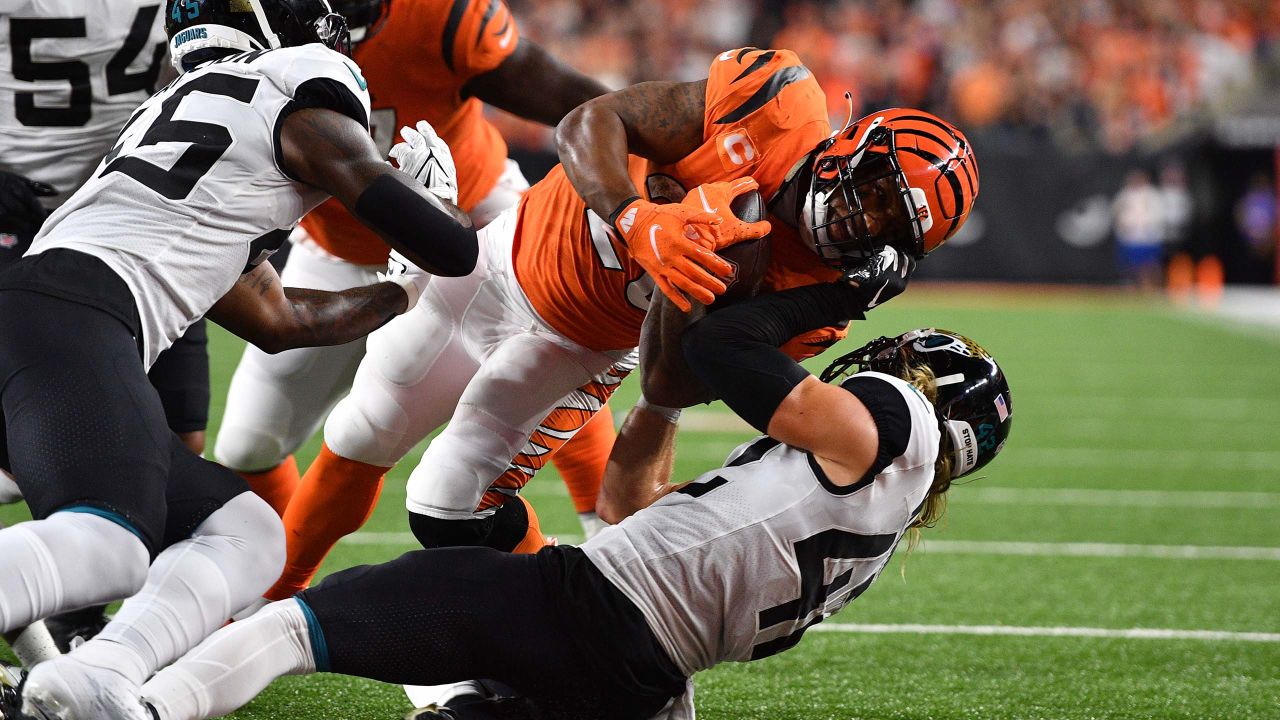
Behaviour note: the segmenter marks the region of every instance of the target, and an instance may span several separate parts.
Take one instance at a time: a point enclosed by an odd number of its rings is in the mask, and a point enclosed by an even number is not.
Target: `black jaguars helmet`
[[[345,54],[350,54],[350,37],[345,19],[332,8],[327,0],[167,0],[165,28],[168,36],[171,61],[180,73],[196,63],[183,61],[199,50],[226,50],[239,51],[264,50],[318,43]]]
[[[359,43],[369,39],[379,31],[389,15],[391,0],[329,0],[334,11],[344,16],[351,35],[352,43]]]
[[[821,375],[823,381],[830,382],[853,371],[875,371],[903,378],[908,365],[928,366],[936,376],[937,396],[934,406],[941,425],[950,437],[954,455],[952,478],[956,478],[982,468],[1003,449],[1011,428],[1012,406],[1009,386],[1002,370],[991,355],[975,342],[960,334],[945,330],[929,328],[910,331],[893,338],[881,337],[834,361]]]

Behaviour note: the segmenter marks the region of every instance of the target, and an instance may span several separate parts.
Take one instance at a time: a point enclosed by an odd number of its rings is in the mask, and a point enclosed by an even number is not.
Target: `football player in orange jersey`
[[[537,549],[543,538],[530,530],[527,505],[511,501],[549,453],[573,435],[635,365],[642,322],[656,282],[648,267],[667,274],[664,293],[675,304],[714,299],[718,259],[709,249],[746,237],[758,237],[767,227],[720,214],[731,196],[757,186],[780,214],[773,217],[773,258],[764,283],[769,291],[840,279],[843,257],[863,259],[889,239],[918,255],[938,245],[962,222],[976,192],[976,173],[941,205],[936,195],[960,172],[977,172],[967,142],[949,124],[917,111],[889,111],[833,134],[827,121],[824,95],[793,52],[746,49],[717,56],[707,80],[690,83],[645,83],[595,99],[569,115],[560,127],[560,146],[565,162],[527,192],[519,204],[483,229],[479,267],[468,279],[434,278],[415,309],[372,335],[351,393],[336,406],[324,429],[328,449],[347,461],[385,470],[434,429],[449,421],[410,476],[407,501],[412,529],[425,546],[485,544],[504,549]],[[802,335],[788,347],[794,357],[814,355],[844,335],[834,326]],[[928,209],[917,203],[917,188],[925,187],[920,202],[952,220],[925,225]],[[916,135],[918,123],[933,129],[941,145]],[[657,204],[684,196],[684,187],[703,186],[680,203]],[[648,412],[665,423],[662,407]]]
[[[659,216],[664,210],[652,202],[678,198],[694,185],[748,174],[756,178],[768,204],[773,257],[762,286],[767,292],[835,279],[881,246],[891,245],[918,259],[950,238],[965,221],[980,187],[976,160],[966,138],[949,123],[921,110],[893,109],[872,114],[833,133],[827,125],[823,95],[807,70],[791,52],[747,48],[719,54],[705,82],[647,82],[593,100],[572,112],[557,130],[562,169],[592,211],[616,224],[621,235],[654,232],[650,226],[625,225],[628,215]],[[670,474],[678,409],[696,401],[688,397],[642,398],[623,424],[598,508],[606,521],[618,520],[645,505]],[[796,360],[816,354],[845,336],[844,327],[829,327],[794,338],[784,349]],[[547,318],[554,295],[537,290],[556,286],[557,278],[546,277],[542,283],[525,283],[537,311]],[[652,165],[643,184],[649,199],[637,196],[628,155],[646,157]],[[659,304],[657,314],[686,310],[691,300],[706,300],[690,293]],[[641,268],[631,264],[625,272],[642,283]],[[564,325],[574,331],[586,327],[564,316]],[[537,263],[528,264],[526,277],[538,273]]]
[[[554,125],[574,106],[607,90],[601,84],[561,64],[536,44],[520,36],[508,8],[499,0],[339,0],[334,8],[348,17],[357,45],[353,55],[364,71],[372,98],[371,131],[384,156],[403,121],[426,118],[450,147],[458,168],[459,203],[480,227],[517,201],[528,185],[508,153],[502,136],[482,115],[481,100],[531,120]],[[318,496],[309,479],[300,484],[293,453],[318,427],[328,410],[348,388],[366,345],[363,339],[345,346],[268,355],[249,346],[234,376],[214,454],[220,462],[240,472],[282,515],[292,497],[299,504],[285,522],[293,530],[303,523],[327,545],[361,524],[381,485],[381,475],[334,464],[326,450],[316,470],[328,468],[327,482],[339,484]],[[325,203],[304,220],[283,275],[289,285],[333,290],[366,284],[387,264],[388,247],[337,203]],[[557,461],[585,525],[595,524],[595,496],[614,435],[612,419],[602,414]],[[322,559],[302,543],[291,542],[290,574],[305,581]],[[350,502],[328,503],[330,497],[346,497]]]

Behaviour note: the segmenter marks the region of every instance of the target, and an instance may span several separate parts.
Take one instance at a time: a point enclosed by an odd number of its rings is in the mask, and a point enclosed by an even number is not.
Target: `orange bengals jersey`
[[[502,0],[395,0],[381,29],[356,47],[354,57],[369,84],[372,110],[370,124],[375,142],[384,155],[397,140],[399,128],[425,118],[448,144],[458,169],[459,206],[468,211],[492,190],[505,168],[507,147],[498,130],[482,117],[482,104],[477,98],[462,98],[461,89],[471,78],[497,68],[516,48],[519,38],[514,20]],[[373,233],[353,218],[337,200],[329,199],[305,218],[302,224],[314,240],[331,253],[357,265],[385,263],[389,248]]]
[[[687,190],[707,182],[731,180],[747,175],[754,177],[767,202],[777,193],[790,169],[830,133],[825,96],[812,75],[792,51],[745,49],[724,52],[711,63],[706,90],[702,145],[674,165],[655,167],[636,157],[629,159],[632,179],[652,202],[680,201]],[[586,208],[559,165],[522,198],[514,252],[516,276],[538,314],[555,329],[581,345],[598,350],[635,348],[654,284],[627,252],[623,241],[608,224]],[[766,289],[779,290],[839,277],[784,222],[773,218],[773,258],[765,279]],[[810,340],[824,345],[836,330],[819,331]],[[805,356],[822,351],[817,344]]]

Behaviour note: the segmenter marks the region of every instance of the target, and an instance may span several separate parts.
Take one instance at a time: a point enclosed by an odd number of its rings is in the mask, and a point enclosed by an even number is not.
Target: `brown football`
[[[713,310],[755,296],[760,290],[771,255],[769,236],[758,239],[740,242],[719,251],[719,255],[734,265],[734,277],[727,282],[728,288],[708,309]],[[738,218],[748,222],[754,222],[764,219],[766,215],[765,204],[759,192],[753,190],[739,196],[732,201],[730,208]]]

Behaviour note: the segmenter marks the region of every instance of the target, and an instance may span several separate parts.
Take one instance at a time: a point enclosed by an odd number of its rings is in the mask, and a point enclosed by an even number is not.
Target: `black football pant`
[[[416,550],[382,565],[357,567],[336,574],[296,596],[309,611],[317,669],[400,684],[435,685],[487,677],[514,689],[527,703],[505,706],[506,713],[490,717],[533,717],[569,720],[648,720],[685,689],[686,680],[657,641],[640,611],[596,569],[581,551],[573,547],[549,547],[534,555],[515,555],[481,547]]]

